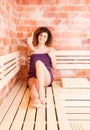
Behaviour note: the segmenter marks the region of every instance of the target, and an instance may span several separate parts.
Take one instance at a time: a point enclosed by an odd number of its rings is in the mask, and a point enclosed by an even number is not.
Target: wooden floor
[[[53,83],[53,87],[48,87],[45,91],[45,95],[47,99],[47,103],[40,108],[39,109],[31,108],[30,105],[30,97],[29,88],[26,87],[26,83],[21,81],[18,81],[18,82],[11,92],[10,93],[4,102],[0,107],[0,130],[90,130],[90,88],[78,89],[62,89],[59,82],[55,82]]]

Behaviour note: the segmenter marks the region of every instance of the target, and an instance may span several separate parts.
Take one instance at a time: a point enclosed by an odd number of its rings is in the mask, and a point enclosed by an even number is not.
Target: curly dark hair
[[[50,30],[46,27],[39,27],[34,33],[33,40],[33,44],[34,46],[38,45],[38,36],[42,33],[44,32],[48,34],[48,36],[47,40],[45,44],[47,46],[51,46],[52,42],[52,35]]]

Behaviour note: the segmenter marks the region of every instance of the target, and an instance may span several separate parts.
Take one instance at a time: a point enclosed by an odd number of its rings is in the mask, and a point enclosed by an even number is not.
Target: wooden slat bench
[[[63,88],[60,95],[60,99],[59,97],[63,110],[62,111],[64,114],[65,115],[63,120],[67,120],[69,125],[71,128],[71,130],[90,130],[90,84],[86,77],[82,78],[74,78],[70,77],[72,78],[61,78],[62,82],[62,88]],[[55,54],[56,52],[57,67],[57,69],[62,70],[64,70],[64,72],[68,70],[90,70],[90,51],[56,51]],[[64,122],[62,122],[62,125],[64,125]],[[68,130],[70,129],[68,128],[67,128]]]
[[[45,95],[47,99],[47,103],[39,109],[35,109],[30,107],[30,97],[29,88],[26,87],[26,82],[20,81],[17,82],[17,83],[6,99],[4,103],[0,106],[0,130],[17,130],[15,129],[22,130],[46,130],[51,130],[49,129],[56,130],[66,130],[66,128],[69,130],[90,130],[90,116],[89,118],[90,111],[90,107],[89,109],[90,104],[90,100],[88,100],[90,97],[88,90],[85,90],[85,92],[87,96],[82,98],[83,97],[79,96],[79,90],[75,89],[76,90],[75,94],[74,91],[72,89],[67,91],[66,90],[68,89],[64,89],[60,88],[60,86],[59,82],[53,82],[53,87],[47,88],[46,87],[45,94]],[[84,89],[80,94],[81,95],[83,95],[84,91]],[[84,104],[81,104],[80,101],[82,102],[83,99]],[[82,110],[81,106],[84,105]],[[76,96],[77,90],[78,92],[77,96]],[[73,92],[73,93],[71,92],[72,90]],[[88,106],[87,104],[88,101]],[[78,98],[78,102],[77,100]],[[79,105],[78,103],[79,101]],[[78,104],[78,108],[77,106]]]
[[[70,71],[75,70],[90,70],[90,51],[57,51],[55,52],[57,63],[57,69],[66,71],[68,76],[70,72],[67,72],[67,70],[72,70]],[[62,78],[62,82],[63,88],[74,88],[76,87],[81,88],[85,87],[86,88],[87,86],[87,89],[90,85],[89,86],[88,81],[86,77],[81,78],[83,77],[79,78]],[[73,77],[72,74],[71,77]]]
[[[57,98],[56,100],[55,98],[54,92],[52,87],[48,88],[45,90],[47,101],[47,103],[39,109],[35,109],[30,107],[30,97],[29,88],[26,87],[27,83],[22,81],[18,81],[17,83],[13,88],[10,93],[6,98],[4,102],[0,105],[0,130],[38,130],[51,130],[49,129],[56,130],[60,130],[60,120],[61,122],[60,117],[58,120],[57,109],[55,104],[55,100],[58,104]],[[1,87],[0,89],[4,89],[3,88],[15,75],[19,70],[20,68],[20,62],[19,60],[20,56],[19,52],[14,52],[0,57],[0,83]],[[58,109],[58,113],[60,113],[60,109]]]
[[[20,60],[20,55],[19,51],[18,51],[4,55],[0,56],[0,90],[3,89],[4,86],[7,85],[7,84],[15,75],[19,70],[20,68],[20,62],[19,58]]]
[[[31,108],[30,105],[30,97],[29,88],[25,86],[27,85],[26,82],[22,81],[18,81],[14,88],[12,90],[9,95],[4,102],[0,107],[0,130],[17,130],[15,129],[22,130],[65,130],[65,129],[70,127],[68,123],[67,122],[66,118],[64,118],[64,113],[62,113],[62,105],[59,104],[61,104],[59,99],[60,93],[60,86],[54,85],[54,83],[53,82],[53,87],[46,88],[45,93],[45,95],[47,99],[47,103],[40,108],[39,109]],[[64,126],[61,124],[65,123]],[[61,116],[62,114],[62,118]],[[69,128],[68,130],[70,130]],[[64,119],[66,120],[63,120]]]
[[[86,118],[86,114],[84,119],[88,119],[88,120],[74,120],[82,118],[82,116],[77,116],[83,113],[89,113],[89,105],[86,109],[86,107],[89,102],[90,98],[88,90],[90,85],[89,81],[85,78],[79,78],[81,79],[75,78],[76,79],[70,78],[68,81],[68,78],[62,78],[62,81],[63,89],[59,81],[58,82],[54,81],[52,85],[52,87],[49,87],[45,89],[45,95],[47,99],[47,103],[44,105],[39,109],[35,109],[30,107],[30,97],[29,88],[27,87],[27,83],[23,81],[18,81],[16,85],[15,85],[10,93],[3,103],[1,104],[0,109],[0,130],[89,130],[89,114],[87,118]],[[57,67],[57,69],[73,69],[71,66],[71,61],[75,61],[74,60],[70,60],[70,68],[66,62],[70,59],[70,57],[75,58],[71,56],[70,55],[67,61],[66,59],[65,61],[64,55],[67,57],[68,54],[71,55],[71,52],[74,55],[76,54],[77,60],[79,52],[75,53],[70,51],[70,52],[56,51]],[[88,51],[87,52],[85,51],[86,56],[84,56],[84,59],[80,56],[78,57],[82,59],[85,65],[83,69],[90,69],[90,55]],[[82,99],[85,104],[83,109],[81,109],[81,113],[80,114],[80,109],[82,105]],[[74,86],[76,80],[79,80],[79,85],[78,83],[73,88],[73,84]],[[87,56],[87,62],[87,66],[84,62],[84,60]],[[78,101],[80,104],[80,108],[76,108],[77,104],[78,105]],[[80,83],[81,81],[83,86],[83,88],[79,87]],[[80,66],[79,68],[75,66],[74,70],[75,69],[80,69]],[[62,63],[61,65],[61,63],[64,57],[64,64]],[[72,111],[71,106],[75,106]],[[81,91],[81,95],[79,98],[80,90]],[[81,55],[84,53],[80,51]],[[69,87],[66,86],[68,83]],[[82,63],[80,59],[80,64]],[[0,75],[1,73],[3,71],[0,71]],[[74,104],[76,101],[76,106]],[[1,79],[3,80],[3,76]],[[78,92],[78,96],[76,96],[77,94]],[[68,96],[72,95],[71,96],[71,97]],[[74,62],[73,65],[74,67]],[[75,95],[74,93],[75,90]],[[86,97],[84,96],[87,95]]]
[[[72,129],[73,130],[90,130],[90,90],[89,88],[79,89],[81,88],[77,89],[79,88],[75,89],[77,88],[73,89],[63,89],[60,96],[60,99],[62,103],[64,113],[65,113],[67,120],[70,125]]]

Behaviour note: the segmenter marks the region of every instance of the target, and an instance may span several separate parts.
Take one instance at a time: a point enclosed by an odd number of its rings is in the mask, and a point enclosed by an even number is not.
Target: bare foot
[[[46,103],[46,99],[44,94],[40,94],[39,97],[39,98],[41,102],[41,104],[45,104]]]
[[[47,98],[41,98],[43,99],[39,99],[41,100],[41,104],[45,104],[47,102],[46,99]]]
[[[30,106],[36,108],[40,108],[41,106],[41,101],[38,99],[34,99],[30,101]]]

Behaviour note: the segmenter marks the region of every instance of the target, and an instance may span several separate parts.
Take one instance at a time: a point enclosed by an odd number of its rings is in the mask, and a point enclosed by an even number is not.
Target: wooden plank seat
[[[29,88],[26,87],[26,82],[22,81],[18,81],[18,82],[14,88],[12,90],[9,95],[5,100],[3,104],[1,104],[0,109],[0,113],[2,113],[0,116],[0,130],[17,130],[15,129],[22,130],[58,130],[67,130],[65,129],[71,127],[69,126],[68,125],[67,120],[62,120],[62,116],[64,116],[64,113],[62,113],[62,107],[60,104],[59,95],[60,97],[60,87],[56,86],[50,87],[46,88],[45,92],[46,100],[47,98],[47,103],[40,108],[38,109],[30,107],[30,97]],[[63,127],[62,124],[65,123],[65,124]],[[70,130],[72,129],[67,129]],[[4,109],[5,107],[5,111]],[[63,123],[61,123],[62,121]]]
[[[45,89],[45,94],[47,101],[48,102],[39,109],[35,109],[30,107],[30,96],[29,89],[30,88],[26,87],[27,83],[23,81],[18,81],[16,85],[15,85],[10,93],[3,103],[0,107],[0,130],[67,130],[90,130],[89,123],[90,125],[89,118],[89,105],[88,105],[90,100],[89,95],[90,95],[89,92],[88,80],[86,80],[84,81],[81,77],[80,81],[81,82],[85,83],[85,86],[82,87],[83,89],[76,87],[72,88],[74,84],[74,80],[73,79],[73,83],[71,83],[72,79],[68,81],[66,78],[68,84],[72,84],[67,90],[67,86],[64,86],[65,79],[63,80],[62,78],[63,90],[60,86],[60,82],[53,82],[53,83],[52,87],[49,87]],[[65,63],[63,68],[63,63],[62,65],[58,64],[60,63],[60,61],[57,57],[59,57],[58,54],[61,55],[61,51],[57,51],[56,53],[57,65],[58,63],[57,69],[61,69],[65,69],[65,66],[67,69],[67,64]],[[8,79],[10,80],[10,76],[4,79],[2,78],[9,74],[4,75],[5,71],[3,74],[3,65],[4,64],[0,65],[1,69],[0,70],[0,80],[2,80],[2,83]],[[87,65],[90,64],[88,61],[87,63],[83,69],[89,69],[90,65]],[[83,106],[84,106],[82,110],[80,112],[80,108]],[[70,68],[69,66],[68,69],[72,69],[70,64]],[[78,104],[79,106],[77,109],[76,107]],[[88,57],[89,59],[89,56],[84,57],[84,58]],[[79,120],[80,119],[85,119],[83,120]],[[79,118],[78,117],[78,115],[80,115]],[[84,114],[84,118],[82,118],[83,116]],[[80,83],[79,82],[79,87],[80,85]],[[18,67],[20,65],[19,63]],[[76,66],[75,69],[77,69]],[[76,119],[78,119],[78,120],[74,120]],[[58,67],[60,66],[61,68]],[[75,90],[75,95],[74,93]],[[81,90],[81,95],[80,93]],[[72,108],[70,107],[73,106]]]
[[[77,89],[76,88],[74,89],[63,89],[61,93],[60,97],[62,104],[64,113],[65,113],[67,120],[72,129],[73,130],[90,130],[90,90],[89,88],[83,89],[79,89],[81,88]]]
[[[16,85],[14,86],[13,87],[9,94],[4,101],[0,106],[0,130],[38,130],[60,130],[60,121],[58,120],[57,109],[55,103],[55,97],[53,93],[53,88],[51,87],[46,89],[45,91],[46,93],[47,103],[39,109],[35,109],[30,107],[30,96],[29,89],[30,88],[26,87],[27,83],[22,81],[18,81]],[[20,59],[19,61],[20,56],[19,52],[14,52],[9,54],[1,56],[0,57],[0,90],[4,88],[5,85],[16,75],[20,68]],[[59,111],[61,109],[58,109],[58,113]]]
[[[70,77],[68,78],[61,78],[62,82],[62,88],[61,93],[59,98],[61,103],[64,115],[65,115],[63,121],[66,118],[71,129],[72,130],[90,130],[90,84],[86,77],[74,78]],[[90,51],[57,51],[55,52],[56,56],[57,64],[57,69],[62,70],[68,75],[69,72],[70,74],[70,71],[67,72],[67,70],[90,70]],[[63,127],[64,126],[64,122],[62,122]],[[67,129],[69,129],[68,127]]]
[[[90,92],[89,88],[83,89],[67,89],[63,88],[65,89],[60,88],[60,83],[58,80],[56,83],[56,80],[53,84],[53,90],[55,97],[55,101],[58,118],[58,122],[60,123],[60,130],[65,130],[67,128],[69,130],[90,130]]]

